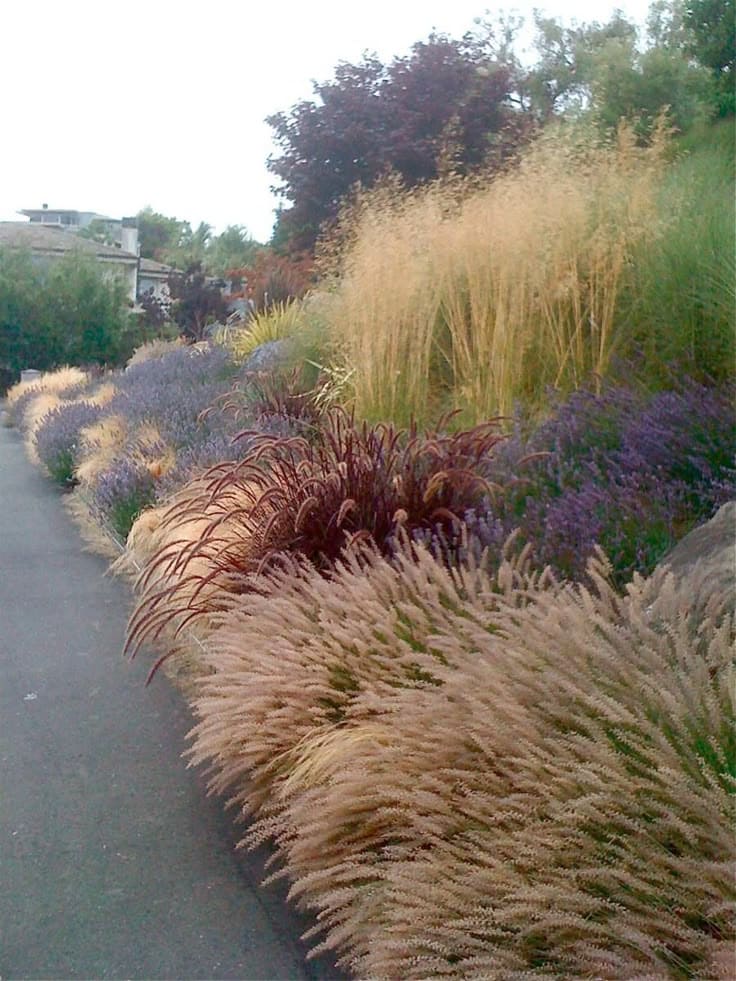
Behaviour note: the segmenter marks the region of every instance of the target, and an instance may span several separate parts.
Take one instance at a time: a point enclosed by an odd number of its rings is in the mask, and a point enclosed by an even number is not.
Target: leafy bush
[[[31,367],[47,371],[61,364],[119,364],[124,362],[134,347],[145,338],[129,310],[125,286],[120,280],[107,278],[94,258],[76,254],[63,257],[45,266],[35,265],[30,254],[14,249],[0,250],[0,365],[15,372]]]
[[[257,591],[234,599],[207,643],[209,676],[201,682],[192,760],[212,764],[211,788],[257,819],[245,836],[249,845],[271,838],[292,884],[291,895],[316,912],[326,940],[357,977],[726,977],[734,942],[731,812],[736,752],[734,707],[728,693],[734,625],[732,592],[696,618],[689,594],[671,579],[635,584],[625,600],[613,593],[604,569],[591,567],[592,590],[566,587],[524,570],[523,563],[504,562],[494,577],[464,568],[453,573],[417,547],[387,561],[375,554],[347,556],[327,579],[305,566],[296,574],[270,572]]]

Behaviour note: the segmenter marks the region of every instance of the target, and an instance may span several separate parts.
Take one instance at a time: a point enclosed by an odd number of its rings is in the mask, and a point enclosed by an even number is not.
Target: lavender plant
[[[247,376],[233,361],[227,350],[215,344],[176,347],[159,357],[132,364],[116,379],[117,394],[107,407],[110,414],[125,417],[128,435],[110,462],[89,488],[93,508],[101,519],[111,525],[121,538],[125,538],[133,522],[142,509],[163,500],[197,474],[214,465],[239,459],[244,449],[243,442],[233,445],[233,437],[246,426],[277,435],[291,435],[290,420],[250,411]],[[225,411],[225,399],[234,392],[239,395],[240,411],[236,414]],[[156,439],[140,440],[144,430],[158,434]],[[167,462],[164,468],[159,463],[165,458]]]
[[[492,479],[504,488],[502,495],[465,514],[469,549],[478,557],[485,548],[493,556],[513,528],[520,527],[523,541],[530,543],[540,564],[549,564],[559,575],[576,580],[585,579],[586,564],[596,544],[602,545],[612,564],[614,582],[621,588],[635,571],[648,575],[673,544],[696,524],[709,518],[722,504],[736,496],[736,428],[732,385],[708,386],[686,379],[676,390],[651,395],[613,386],[600,395],[580,390],[559,406],[548,421],[531,433],[521,416],[516,420],[515,435],[498,449],[493,462]]]
[[[85,401],[75,401],[51,410],[38,427],[34,439],[36,451],[41,462],[53,480],[63,486],[71,486],[74,482],[74,470],[77,463],[80,444],[80,431],[97,421],[102,411],[101,406]]]
[[[121,458],[110,468],[99,476],[93,488],[90,504],[96,516],[116,534],[120,540],[124,541],[135,519],[141,511],[155,502],[155,484],[153,476],[144,466],[129,459]]]
[[[13,404],[10,416],[11,422],[26,436],[28,431],[26,412],[32,402],[48,390],[40,386],[31,386],[22,393]],[[84,381],[76,382],[60,389],[52,389],[52,393],[67,401],[78,400],[89,394],[92,385],[88,379]]]

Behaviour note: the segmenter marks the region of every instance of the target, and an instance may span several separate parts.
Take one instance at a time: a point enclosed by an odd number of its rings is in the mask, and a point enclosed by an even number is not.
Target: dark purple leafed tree
[[[408,187],[433,179],[448,160],[455,171],[462,173],[489,162],[499,162],[517,147],[529,121],[513,106],[514,68],[495,57],[493,39],[466,35],[461,41],[433,34],[427,41],[415,44],[408,55],[384,66],[377,58],[366,56],[360,64],[339,64],[332,81],[314,85],[315,101],[303,101],[268,118],[281,152],[269,158],[268,167],[281,183],[275,190],[290,204],[280,211],[273,242],[291,253],[311,251],[323,225],[336,217],[342,200],[358,182],[367,188],[388,171],[397,172]]]

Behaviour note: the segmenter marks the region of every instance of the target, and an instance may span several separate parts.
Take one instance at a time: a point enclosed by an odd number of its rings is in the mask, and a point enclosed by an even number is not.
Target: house
[[[158,300],[166,306],[171,302],[168,283],[169,276],[177,271],[172,267],[145,257],[140,257],[138,273],[138,289],[137,296],[139,300],[146,294]]]
[[[68,230],[77,231],[90,225],[93,220],[110,226],[110,231],[114,232],[115,226],[120,226],[120,220],[111,218],[92,212],[81,212],[76,210],[62,209],[49,209],[47,204],[43,204],[41,209],[25,209],[18,212],[29,218],[30,222],[34,224],[54,225]]]
[[[147,293],[166,305],[170,302],[167,278],[175,270],[164,264],[139,256],[137,218],[112,219],[90,212],[83,212],[66,209],[49,209],[46,204],[40,209],[25,209],[19,212],[29,218],[29,222],[0,222],[0,247],[26,248],[36,260],[49,261],[74,252],[92,256],[102,265],[109,274],[119,276],[125,283],[129,299],[135,304]],[[78,232],[90,225],[93,220],[100,223],[97,227],[105,232],[106,243],[80,236]]]
[[[138,280],[137,227],[135,231],[135,252],[129,252],[115,246],[108,245],[84,238],[64,230],[63,225],[29,222],[0,222],[0,248],[26,249],[36,261],[52,261],[75,253],[93,257],[102,265],[105,273],[122,279],[126,286],[128,296],[133,303],[138,298]]]

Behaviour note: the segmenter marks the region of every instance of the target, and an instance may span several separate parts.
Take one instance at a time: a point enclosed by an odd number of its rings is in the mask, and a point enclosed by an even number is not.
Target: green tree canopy
[[[94,259],[80,255],[69,255],[57,260],[41,262],[21,250],[7,249],[0,251],[0,368],[14,376],[23,369],[30,367],[47,370],[63,364],[117,364],[126,359],[141,338],[137,324],[128,307],[126,286],[119,279],[105,275]]]
[[[732,115],[736,109],[735,78],[736,48],[736,0],[685,0],[684,23],[691,32],[689,50],[700,63],[712,72],[719,94],[718,110],[720,115]]]
[[[661,111],[667,106],[671,122],[682,132],[715,111],[715,93],[708,69],[692,57],[693,34],[687,23],[684,0],[657,0],[650,9],[646,35],[642,43],[636,26],[617,10],[606,24],[593,23],[566,27],[559,20],[536,15],[538,62],[527,74],[525,91],[530,109],[538,120],[544,123],[556,114],[589,115],[604,131],[615,128],[622,117],[634,121],[644,137]]]
[[[188,222],[165,216],[148,206],[137,213],[140,251],[142,257],[148,258],[166,263],[168,254],[179,246],[186,237],[191,235],[191,228]]]

